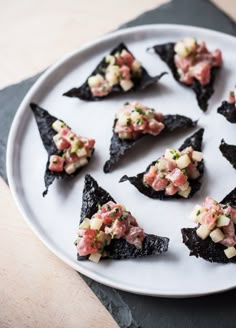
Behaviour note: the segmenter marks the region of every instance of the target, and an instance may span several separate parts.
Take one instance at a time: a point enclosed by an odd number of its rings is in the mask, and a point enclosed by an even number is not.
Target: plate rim
[[[213,35],[230,39],[235,41],[236,37],[225,33],[205,28],[190,25],[174,24],[146,24],[122,29],[115,31],[91,41],[66,54],[63,56],[44,72],[42,74],[28,91],[21,102],[21,103],[17,110],[11,125],[8,137],[6,155],[6,167],[8,182],[14,201],[18,209],[25,221],[34,233],[50,251],[75,270],[98,282],[113,288],[137,294],[151,296],[174,298],[198,297],[227,291],[236,287],[236,282],[235,285],[220,289],[212,288],[204,292],[193,291],[189,293],[182,293],[181,290],[176,290],[163,292],[163,290],[155,290],[154,294],[149,289],[134,287],[124,286],[119,282],[112,281],[107,278],[102,277],[97,273],[92,272],[88,269],[80,266],[79,262],[75,264],[70,259],[65,256],[45,238],[29,218],[25,212],[24,207],[18,198],[18,194],[14,181],[12,161],[14,146],[13,142],[17,133],[16,127],[20,124],[21,117],[24,115],[25,109],[32,98],[47,79],[52,74],[66,62],[71,60],[80,53],[102,42],[108,41],[123,35],[132,34],[136,32],[141,32],[154,29],[159,30],[174,30],[172,29],[184,30],[189,29],[191,34],[194,31],[213,34]]]

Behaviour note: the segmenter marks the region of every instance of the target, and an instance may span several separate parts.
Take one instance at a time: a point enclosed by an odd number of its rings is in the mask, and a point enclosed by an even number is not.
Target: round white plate
[[[206,195],[210,195],[219,201],[236,186],[235,171],[222,156],[218,148],[222,137],[229,143],[236,144],[236,136],[235,125],[231,124],[222,116],[216,113],[217,106],[226,98],[228,92],[235,84],[236,71],[235,60],[236,38],[224,34],[194,27],[175,25],[148,25],[118,31],[93,42],[68,55],[42,75],[25,97],[15,117],[9,137],[7,155],[7,168],[9,183],[15,200],[22,214],[33,230],[49,249],[69,265],[75,269],[93,279],[110,286],[131,292],[149,295],[174,297],[195,296],[226,290],[236,286],[235,274],[236,266],[232,264],[224,265],[214,264],[189,256],[189,251],[182,242],[180,228],[194,226],[189,217],[191,211],[195,204],[203,201]],[[166,147],[179,147],[184,139],[194,132],[189,130],[158,140],[151,145],[144,141],[130,152],[115,171],[109,174],[103,174],[103,164],[108,158],[113,119],[117,109],[127,100],[138,100],[166,114],[178,113],[199,120],[199,127],[205,127],[204,142],[204,154],[206,169],[202,187],[192,200],[164,201],[148,199],[127,182],[119,184],[119,178],[125,174],[133,175],[144,170],[149,163],[163,154]],[[106,54],[122,40],[143,64],[152,76],[168,70],[165,64],[153,53],[149,53],[145,50],[153,45],[177,40],[186,36],[193,36],[200,40],[205,40],[210,49],[220,48],[223,52],[224,65],[217,79],[215,87],[216,91],[211,99],[208,111],[204,113],[199,109],[193,92],[179,85],[170,74],[162,78],[158,86],[140,93],[134,93],[99,102],[86,102],[73,98],[62,97],[63,93],[73,87],[81,85],[101,59]],[[73,243],[79,224],[84,175],[89,172],[105,190],[111,193],[115,200],[124,204],[133,214],[146,232],[170,237],[169,251],[159,256],[133,260],[114,261],[108,260],[95,264],[89,261],[77,262],[76,257],[76,249]],[[57,181],[50,187],[48,195],[43,199],[44,183],[44,173],[47,154],[42,144],[36,124],[28,104],[33,101],[37,103],[54,115],[64,120],[76,133],[96,139],[96,152],[91,162],[74,181]]]

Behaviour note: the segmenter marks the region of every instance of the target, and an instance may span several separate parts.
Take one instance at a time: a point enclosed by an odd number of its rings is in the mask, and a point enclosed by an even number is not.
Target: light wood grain
[[[1,210],[0,223],[1,230],[0,247],[1,253],[0,276],[0,327],[3,328],[32,328],[49,328],[53,327],[62,328],[112,327],[117,328],[117,325],[109,313],[78,274],[58,259],[50,252],[46,248],[36,237],[23,220],[15,206],[11,195],[9,189],[0,178],[0,206]]]

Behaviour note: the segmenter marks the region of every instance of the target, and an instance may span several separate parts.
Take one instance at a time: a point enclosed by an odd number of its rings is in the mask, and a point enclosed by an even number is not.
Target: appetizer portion
[[[186,139],[182,146],[178,150],[174,149],[167,149],[165,155],[154,161],[149,165],[145,171],[132,177],[124,176],[120,179],[120,182],[128,181],[138,189],[142,193],[150,198],[163,200],[175,198],[180,198],[189,199],[201,188],[201,180],[204,170],[204,165],[201,152],[202,148],[202,139],[204,130],[200,129],[190,137]]]
[[[193,221],[199,225],[194,228],[184,228],[181,230],[184,244],[189,248],[190,254],[204,259],[210,262],[225,263],[231,262],[236,263],[236,248],[235,250],[236,240],[235,228],[236,220],[236,188],[220,202],[215,201],[212,197],[206,197],[206,198],[202,205],[196,205],[192,214]]]
[[[208,101],[214,92],[214,84],[217,71],[222,65],[222,52],[218,49],[211,51],[208,50],[205,42],[198,43],[194,38],[188,37],[175,43],[173,42],[164,44],[156,45],[152,48],[169,67],[175,79],[181,84],[191,88],[195,92],[199,107],[204,111],[206,111],[208,106]]]
[[[62,121],[51,115],[44,109],[31,102],[30,106],[34,114],[35,118],[42,141],[45,148],[48,153],[48,161],[46,165],[46,169],[44,178],[46,190],[42,193],[44,197],[47,193],[49,187],[56,178],[63,179],[66,177],[73,177],[81,171],[82,167],[86,166],[94,151],[95,140],[79,136],[74,133],[69,126],[68,126]]]
[[[234,145],[230,145],[225,142],[223,138],[221,141],[220,147],[219,148],[223,156],[231,163],[234,168],[235,170],[236,168],[236,146]]]
[[[119,259],[134,258],[153,255],[158,255],[168,250],[169,238],[144,233],[143,229],[138,224],[136,220],[132,215],[122,204],[116,203],[109,193],[102,189],[92,177],[88,173],[85,177],[85,184],[83,192],[82,208],[81,213],[81,220],[78,232],[78,236],[75,242],[77,249],[77,260],[84,260],[88,259],[94,262],[99,262],[99,260],[109,258],[119,260]]]
[[[217,112],[225,117],[228,121],[232,123],[236,123],[236,87],[234,90],[229,92],[228,99],[228,101],[223,101],[221,105],[217,110]]]
[[[190,118],[179,115],[164,115],[138,102],[127,102],[120,108],[116,114],[113,126],[113,133],[110,146],[110,159],[105,163],[104,168],[105,173],[111,172],[114,166],[128,150],[134,146],[140,139],[147,135],[157,136],[163,132],[170,133],[177,130],[193,127],[195,127],[197,122],[192,121]]]
[[[124,43],[122,43],[112,50],[110,54],[103,58],[102,60],[87,79],[80,87],[72,89],[63,94],[64,96],[81,98],[79,99],[90,101],[97,101],[106,98],[111,95],[120,94],[133,90],[141,90],[149,86],[155,84],[166,72],[154,77],[151,77],[142,65],[127,48]]]

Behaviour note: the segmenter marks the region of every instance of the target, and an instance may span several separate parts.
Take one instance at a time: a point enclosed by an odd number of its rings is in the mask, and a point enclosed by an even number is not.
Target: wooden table
[[[15,206],[8,188],[0,178],[0,206],[1,210],[0,223],[1,230],[0,247],[1,260],[0,271],[0,327],[32,327],[36,328],[59,327],[67,328],[76,327],[117,327],[116,323],[94,294],[76,272],[63,263],[46,248],[36,237],[23,220]],[[0,38],[0,87],[15,83],[41,71],[53,63],[68,51],[72,51],[80,45],[117,28],[118,26],[141,13],[167,1],[163,0],[147,0],[143,1],[131,0],[119,0],[116,9],[113,1],[101,0],[99,2],[70,0],[65,1],[53,0],[23,0],[19,1],[10,0],[1,4],[0,19],[0,28],[2,32]],[[227,13],[236,18],[236,11],[235,0],[213,0]]]

